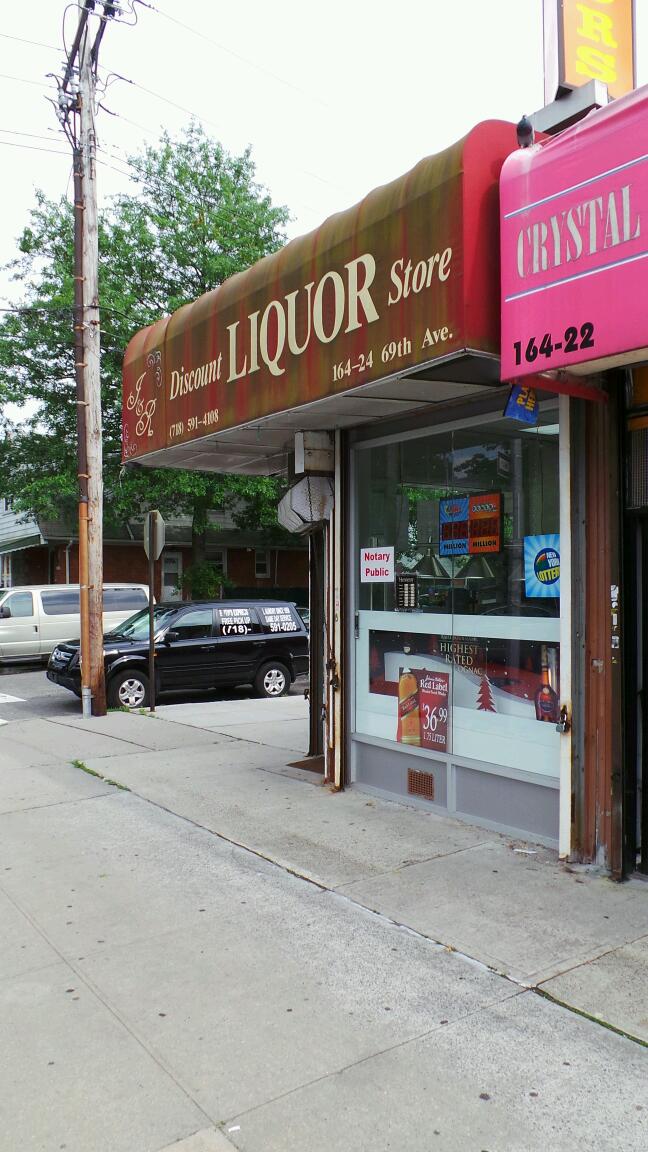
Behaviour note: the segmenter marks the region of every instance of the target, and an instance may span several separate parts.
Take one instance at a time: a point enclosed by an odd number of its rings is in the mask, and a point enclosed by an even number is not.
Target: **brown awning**
[[[223,470],[266,471],[280,466],[284,446],[295,430],[355,425],[499,383],[498,175],[504,158],[516,147],[514,126],[493,120],[479,125],[457,144],[423,161],[403,177],[370,193],[362,202],[166,318],[137,334],[128,346],[124,361],[123,458],[148,464]]]

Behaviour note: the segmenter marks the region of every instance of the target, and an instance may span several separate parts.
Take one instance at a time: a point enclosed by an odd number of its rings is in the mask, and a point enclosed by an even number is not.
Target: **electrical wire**
[[[50,149],[32,145],[24,144],[16,142],[0,140],[0,145],[36,151],[44,153],[63,155],[69,157],[69,152],[56,149]]]
[[[76,311],[76,306],[72,303],[68,305],[28,305],[0,306],[0,312],[21,314],[26,313],[41,313],[45,312],[66,313]],[[93,306],[97,311],[116,315],[128,320],[133,317],[133,312],[128,313],[109,305],[103,305],[99,303]]]
[[[0,38],[2,38],[30,45],[49,49],[60,53],[60,47],[43,42],[36,41],[0,32]]]
[[[106,87],[110,83],[111,79],[120,80],[138,89],[178,110],[183,112],[200,123],[207,125],[220,131],[222,126],[177,103],[146,87],[133,80],[118,73],[111,73],[107,80]],[[291,169],[336,189],[344,192],[344,187],[306,170],[289,165]],[[151,135],[156,135],[153,131],[135,123],[118,113],[105,109],[111,115],[122,119],[145,131],[150,131]],[[319,220],[322,214],[303,202],[298,205]]]
[[[46,84],[41,81],[35,81],[7,74],[0,73],[0,79],[5,79],[24,84],[45,88],[51,91],[56,90],[52,85]]]
[[[118,168],[114,165],[96,156],[95,158],[97,163],[103,167],[110,169],[122,176],[131,177],[133,173],[122,168]]]
[[[129,78],[117,73],[112,73],[116,80],[120,80],[136,88],[191,117],[220,131],[222,126],[204,117],[199,115],[190,109],[177,103]]]
[[[157,137],[159,130],[148,127],[130,119],[121,113],[113,111],[100,102],[99,107],[109,115],[114,118],[123,120],[126,123],[153,137]]]
[[[125,170],[129,170],[130,166],[129,162],[122,149],[117,146],[107,146],[97,145],[96,147],[97,153],[99,153],[123,166]]]
[[[51,135],[44,135],[16,130],[0,128],[0,134],[21,136],[34,139],[47,140],[45,141],[53,142],[53,136],[54,130],[51,130]]]
[[[223,52],[242,62],[274,80],[327,109],[332,110],[331,106],[316,96],[252,60],[218,42],[204,32],[185,23],[170,15],[154,5],[143,0],[137,0],[141,5],[200,39],[213,45]]]

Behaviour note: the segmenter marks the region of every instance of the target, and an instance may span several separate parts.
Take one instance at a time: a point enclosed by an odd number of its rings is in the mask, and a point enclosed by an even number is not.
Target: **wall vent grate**
[[[629,431],[629,454],[627,476],[627,499],[628,507],[632,509],[642,509],[648,507],[648,429],[643,428]]]
[[[435,778],[432,773],[408,768],[408,790],[409,794],[423,797],[430,800],[434,800],[435,788]]]

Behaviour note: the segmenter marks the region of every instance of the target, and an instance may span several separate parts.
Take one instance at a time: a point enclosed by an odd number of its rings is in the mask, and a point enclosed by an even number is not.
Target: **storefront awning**
[[[513,125],[494,121],[483,123],[446,151],[424,160],[402,178],[370,193],[362,202],[166,318],[137,334],[127,348],[124,364],[123,413],[123,459],[148,465],[249,472],[277,471],[295,430],[350,427],[472,392],[484,385],[499,383],[498,176],[505,157],[517,146]]]
[[[648,152],[645,128],[648,121],[648,87],[644,87],[590,114],[580,122],[547,142],[514,152],[504,164],[501,177],[502,380],[563,369],[571,373],[589,373],[648,359],[648,313],[644,304],[648,274]],[[555,391],[565,390],[557,379]]]
[[[8,539],[0,544],[0,555],[3,555],[36,547],[45,543],[45,541],[39,532],[33,534],[18,536]]]

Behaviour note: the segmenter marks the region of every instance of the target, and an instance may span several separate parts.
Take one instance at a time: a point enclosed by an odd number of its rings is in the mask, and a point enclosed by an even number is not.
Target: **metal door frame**
[[[628,512],[626,523],[626,539],[625,556],[627,579],[625,591],[625,689],[627,705],[625,711],[626,754],[624,758],[623,806],[624,875],[631,875],[634,871],[648,876],[648,791],[647,784],[648,748],[648,607],[643,583],[648,573],[648,514]],[[640,813],[638,802],[639,768],[641,764],[642,802]],[[637,724],[641,708],[641,734]],[[638,838],[638,821],[641,820],[641,834]],[[637,859],[639,846],[642,854]]]

